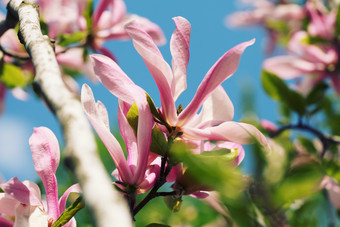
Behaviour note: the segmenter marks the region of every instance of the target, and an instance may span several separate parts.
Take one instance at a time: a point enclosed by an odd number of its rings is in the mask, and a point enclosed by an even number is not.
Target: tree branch
[[[105,170],[97,154],[97,149],[92,130],[84,114],[78,97],[70,92],[63,83],[60,70],[50,41],[48,37],[43,35],[40,29],[38,10],[38,6],[28,1],[16,0],[12,0],[7,4],[8,12],[5,24],[11,24],[13,20],[19,22],[19,38],[24,45],[31,58],[34,65],[36,74],[34,80],[34,85],[37,91],[41,93],[44,100],[48,105],[56,116],[61,125],[63,131],[66,147],[65,154],[73,165],[75,174],[81,186],[86,203],[93,212],[98,226],[132,226],[132,220],[126,203],[120,195],[114,191],[111,180]],[[0,34],[4,29],[2,23],[0,26]]]

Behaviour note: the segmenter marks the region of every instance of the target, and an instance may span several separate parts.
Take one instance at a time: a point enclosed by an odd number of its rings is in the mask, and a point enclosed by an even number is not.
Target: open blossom
[[[159,171],[159,163],[155,160],[157,156],[150,153],[151,135],[151,131],[154,124],[148,103],[147,102],[145,92],[125,78],[119,78],[120,74],[110,70],[109,68],[102,67],[97,77],[108,90],[119,98],[119,102],[118,119],[120,131],[123,139],[126,145],[128,155],[126,160],[124,153],[119,143],[110,131],[108,115],[105,107],[100,101],[95,102],[92,91],[88,85],[83,85],[81,95],[81,101],[86,114],[89,120],[106,147],[112,158],[117,168],[113,173],[122,184],[117,184],[129,193],[132,188],[138,193],[142,193],[151,188],[156,178],[156,175]],[[138,108],[138,126],[136,132],[132,129],[127,119],[127,114],[129,110],[135,102]],[[108,61],[113,61],[106,57]]]
[[[165,38],[163,33],[160,27],[146,18],[133,14],[128,14],[126,11],[126,6],[123,0],[100,0],[97,8],[94,12],[92,16],[92,24],[91,45],[93,49],[99,51],[105,55],[110,57],[114,60],[114,56],[103,46],[103,42],[106,41],[116,39],[125,40],[130,38],[124,28],[127,23],[132,20],[137,20],[142,28],[151,36],[156,43],[161,44],[165,44]],[[83,17],[81,15],[78,21],[80,30],[86,30],[87,28],[86,19]]]
[[[270,58],[264,61],[263,68],[268,71],[272,72],[284,79],[292,79],[304,76],[313,81],[310,86],[311,87],[320,81],[326,78],[330,78],[337,93],[340,94],[340,81],[337,70],[335,72],[335,67],[338,61],[339,56],[335,48],[327,45],[316,45],[307,43],[308,35],[306,31],[300,31],[295,33],[290,42],[288,48],[290,55],[278,56]]]
[[[131,22],[126,28],[133,41],[136,50],[140,54],[158,86],[162,107],[160,111],[161,117],[159,120],[166,124],[167,128],[159,126],[168,135],[176,135],[186,139],[197,140],[206,140],[229,141],[244,144],[250,143],[254,137],[264,144],[266,139],[254,126],[243,123],[239,123],[232,121],[234,110],[233,106],[228,96],[220,84],[229,77],[236,71],[241,55],[246,48],[254,43],[254,40],[242,43],[234,47],[223,55],[208,72],[199,86],[196,93],[188,106],[178,113],[175,103],[180,94],[186,89],[186,81],[187,67],[189,59],[189,47],[191,27],[190,23],[185,19],[181,17],[174,17],[176,28],[170,40],[170,49],[172,56],[172,69],[164,59],[161,53],[149,35],[139,27],[137,22]],[[95,73],[99,73],[100,66],[105,63],[102,57],[94,56]],[[202,109],[198,115],[197,113],[202,106]]]
[[[46,193],[46,205],[42,202],[40,189],[35,183],[28,181],[21,182],[16,178],[11,178],[8,182],[0,184],[0,188],[5,192],[0,193],[0,224],[9,224],[7,226],[47,226],[55,222],[64,210],[68,196],[72,192],[79,192],[80,190],[77,184],[72,186],[58,199],[58,194],[57,181],[55,173],[59,164],[60,156],[58,141],[52,131],[44,127],[35,128],[30,140],[30,144],[35,170],[42,180]],[[75,220],[73,219],[63,226],[76,226]]]
[[[263,26],[266,30],[268,34],[268,42],[266,45],[266,49],[267,53],[271,54],[272,53],[277,42],[281,40],[282,36],[289,36],[302,27],[302,21],[306,16],[304,8],[300,5],[291,3],[287,4],[276,4],[271,1],[266,0],[247,1],[248,5],[252,4],[251,5],[251,9],[237,12],[230,15],[226,17],[225,22],[226,26],[230,27],[251,26],[258,25]]]

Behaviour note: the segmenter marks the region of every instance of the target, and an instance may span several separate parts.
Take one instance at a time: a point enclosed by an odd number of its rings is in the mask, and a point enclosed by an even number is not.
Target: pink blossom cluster
[[[258,24],[264,27],[268,32],[270,54],[278,42],[284,46],[287,52],[287,55],[273,57],[264,61],[263,65],[263,69],[271,72],[284,79],[296,79],[298,91],[305,95],[320,81],[330,80],[332,85],[337,93],[340,94],[339,63],[339,36],[337,16],[338,14],[338,1],[327,1],[327,3],[320,1],[307,1],[303,4],[292,1],[280,1],[278,4],[268,0],[252,1],[253,9],[248,11],[238,12],[228,17],[228,24],[233,26],[250,25]]]
[[[161,169],[161,157],[150,151],[153,129],[161,130],[161,134],[169,145],[175,141],[180,141],[191,145],[192,153],[199,154],[204,151],[216,150],[221,148],[230,149],[236,149],[238,153],[237,157],[233,162],[236,167],[242,160],[244,156],[244,151],[241,144],[250,144],[254,138],[266,145],[266,138],[253,125],[232,121],[234,110],[233,106],[221,83],[232,75],[237,69],[241,55],[246,48],[254,43],[254,40],[247,41],[234,47],[223,55],[212,67],[205,76],[191,102],[184,109],[176,108],[175,103],[180,94],[187,88],[187,67],[189,59],[189,49],[191,25],[184,17],[174,17],[176,28],[172,35],[170,42],[170,49],[172,56],[172,67],[166,62],[157,46],[150,35],[139,25],[138,21],[132,21],[125,28],[132,40],[135,48],[141,56],[154,79],[158,87],[162,106],[154,112],[148,99],[146,91],[134,83],[113,60],[103,55],[91,55],[95,73],[98,79],[119,101],[118,119],[120,132],[125,143],[127,151],[127,161],[119,143],[110,130],[107,110],[100,101],[96,102],[91,89],[87,84],[83,85],[81,93],[81,100],[86,114],[89,120],[106,147],[118,169],[112,173],[120,181],[117,185],[127,192],[132,188],[138,193],[143,193],[153,187]],[[181,163],[172,167],[167,178],[167,182],[174,182],[173,188],[181,187],[182,195],[189,194],[200,198],[208,196],[207,187],[191,185],[187,187],[181,183],[186,174]],[[133,129],[128,119],[129,112],[136,105],[138,110],[138,127]],[[208,141],[219,141],[212,144]]]
[[[39,5],[39,11],[42,23],[47,27],[47,33],[48,37],[55,41],[54,45],[58,63],[64,75],[64,81],[71,90],[77,93],[79,89],[77,84],[65,69],[81,73],[94,80],[95,78],[91,64],[86,53],[89,51],[96,52],[100,52],[115,60],[114,56],[108,49],[104,47],[104,43],[111,40],[125,40],[130,38],[124,28],[125,24],[132,20],[138,21],[141,27],[147,31],[157,44],[165,44],[165,38],[163,33],[159,26],[145,18],[134,14],[128,14],[123,0],[100,0],[96,9],[92,14],[87,15],[86,13],[93,5],[93,1],[83,1],[79,0],[73,1],[55,0],[57,1],[41,0],[34,1]],[[19,65],[25,77],[29,80],[34,76],[34,68],[24,47],[19,40],[15,30],[11,29],[4,34],[1,38],[0,47],[8,53],[3,56],[4,62]],[[12,89],[14,96],[21,100],[27,99],[27,94],[21,87],[16,89]],[[0,81],[0,114],[2,112],[6,88]],[[80,37],[68,45],[60,45],[61,41],[76,35]],[[1,19],[5,19],[2,14]]]
[[[39,186],[35,183],[30,181],[25,181],[21,182],[18,178],[14,177],[7,182],[0,182],[0,213],[0,226],[6,227],[19,226],[51,226],[59,217],[65,209],[67,199],[71,192],[80,192],[80,188],[77,184],[73,185],[66,190],[62,196],[58,199],[58,183],[56,177],[56,171],[58,167],[60,159],[60,154],[59,145],[56,137],[50,129],[44,127],[34,128],[34,131],[29,141],[35,170],[41,179],[46,193],[46,198],[43,200]],[[69,227],[76,226],[76,222],[73,217],[65,226]]]

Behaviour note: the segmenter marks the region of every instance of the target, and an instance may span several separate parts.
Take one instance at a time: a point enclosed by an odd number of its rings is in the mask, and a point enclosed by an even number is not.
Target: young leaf
[[[85,207],[84,201],[82,197],[83,196],[79,196],[73,204],[67,208],[53,224],[52,227],[60,227],[64,225],[80,210]]]
[[[191,153],[187,146],[183,143],[178,143],[174,142],[170,148],[170,154],[173,155],[176,161],[183,162],[190,172],[190,174],[197,182],[210,188],[219,191],[221,195],[227,198],[234,198],[238,197],[242,187],[244,186],[244,179],[237,170],[232,167],[229,162],[217,156],[213,157],[213,156],[196,155]]]
[[[216,158],[220,158],[226,161],[231,161],[235,159],[238,155],[238,148],[231,149],[221,148],[221,149],[210,151],[203,151],[200,155],[208,157]]]
[[[309,93],[306,98],[306,102],[308,106],[309,105],[315,104],[319,102],[322,102],[325,96],[326,90],[327,90],[329,86],[325,83],[324,82],[320,82],[315,86],[314,87]]]
[[[166,139],[162,131],[155,125],[155,126],[152,131],[152,140],[150,148],[150,151],[159,155],[163,156],[167,150],[167,144],[168,144]]]
[[[148,102],[151,112],[156,119],[161,120],[162,118],[157,110],[157,109],[151,97],[146,93],[147,102]]]
[[[87,35],[87,31],[78,31],[71,34],[64,34],[59,37],[59,43],[57,43],[61,46],[66,46],[70,44],[80,42],[86,39]]]
[[[283,103],[287,105],[287,106],[301,115],[304,115],[306,112],[306,103],[304,97],[294,90],[290,89],[283,80],[274,74],[270,72],[264,70],[263,69],[261,78],[263,87],[265,91],[269,96],[275,100]]]
[[[2,67],[2,71],[0,79],[6,86],[10,88],[19,87],[25,87],[28,81],[28,80],[24,75],[21,69],[18,67],[12,64],[4,63]]]
[[[180,197],[176,196],[164,196],[163,199],[168,208],[173,212],[177,212],[181,210],[180,209],[183,199],[182,201],[181,195]]]
[[[135,134],[137,134],[138,122],[138,108],[136,103],[133,103],[133,104],[129,110],[127,114],[127,119],[129,123],[133,130],[134,130]]]

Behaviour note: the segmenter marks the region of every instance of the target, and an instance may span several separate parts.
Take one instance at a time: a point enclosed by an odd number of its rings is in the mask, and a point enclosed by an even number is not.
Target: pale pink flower
[[[175,103],[180,94],[186,89],[186,81],[187,67],[189,59],[189,47],[191,27],[190,23],[185,19],[181,17],[174,17],[176,28],[171,38],[170,44],[170,48],[172,56],[172,70],[167,63],[158,48],[149,35],[139,26],[137,22],[131,22],[126,28],[133,41],[136,50],[140,54],[153,77],[159,89],[161,102],[162,107],[160,111],[163,119],[159,119],[168,125],[167,129],[161,127],[168,135],[181,136],[182,138],[194,140],[214,140],[229,141],[244,144],[250,143],[254,137],[259,140],[263,144],[267,143],[265,137],[252,125],[232,121],[234,110],[233,106],[228,96],[220,84],[229,77],[236,71],[241,56],[246,47],[253,44],[254,40],[242,43],[234,47],[223,55],[208,72],[199,86],[195,95],[192,100],[184,110],[177,115],[177,111]],[[99,74],[104,61],[103,57],[97,55],[92,57],[94,64],[95,73]],[[201,113],[197,114],[198,110],[202,107]],[[114,68],[112,63],[111,65],[106,67]]]
[[[333,37],[334,39],[336,25],[336,21],[337,9],[333,9],[333,10],[329,12],[321,2],[307,2],[306,4],[306,8],[307,12],[310,17],[310,22],[308,26],[308,33],[312,36],[317,36],[332,41]]]
[[[56,221],[60,215],[65,209],[66,201],[70,192],[79,192],[80,190],[78,184],[74,185],[67,189],[58,202],[58,194],[57,181],[55,173],[59,164],[60,156],[59,145],[56,137],[48,128],[41,127],[35,128],[30,140],[30,144],[35,170],[42,180],[46,193],[46,207],[42,201],[40,189],[35,183],[28,181],[21,182],[16,178],[12,178],[6,183],[0,184],[0,188],[5,192],[0,194],[0,212],[3,217],[12,217],[15,226],[27,226],[29,223],[32,226],[41,226],[43,223],[46,227],[48,223],[52,223]],[[76,224],[74,218],[64,226],[75,226]]]
[[[156,177],[158,163],[150,163],[155,160],[156,155],[149,155],[151,140],[151,132],[154,124],[148,103],[147,102],[145,92],[134,84],[122,71],[110,67],[109,64],[117,64],[109,58],[103,56],[104,60],[110,63],[98,66],[97,76],[100,82],[113,94],[119,98],[118,121],[121,134],[126,146],[128,154],[127,161],[125,158],[124,153],[119,143],[110,131],[108,115],[105,107],[100,101],[95,102],[92,91],[88,85],[84,84],[81,93],[81,101],[86,114],[89,120],[106,147],[112,158],[118,171],[113,173],[125,186],[134,186],[137,193],[142,193],[148,190],[153,184]],[[135,102],[138,108],[138,127],[136,133],[131,127],[126,117],[129,110]],[[121,187],[121,184],[116,185]]]
[[[113,59],[115,57],[103,46],[103,42],[114,39],[126,40],[129,39],[129,36],[123,27],[132,20],[137,20],[142,28],[151,36],[156,43],[161,44],[165,44],[165,38],[163,33],[159,26],[145,18],[134,14],[128,14],[126,11],[126,6],[123,0],[100,0],[97,7],[92,16],[93,21],[92,28],[92,32],[91,36],[92,42],[91,44],[93,49],[101,52],[105,55]],[[86,21],[84,17],[80,17],[78,21],[79,22],[80,30],[86,30],[87,26]]]
[[[268,120],[264,119],[262,119],[261,122],[261,126],[268,131],[273,132],[277,131],[278,129],[278,127],[272,122]]]
[[[335,66],[338,61],[338,56],[337,52],[333,47],[318,45],[307,44],[308,34],[302,30],[294,34],[288,46],[288,50],[290,51],[291,55],[278,56],[270,58],[264,61],[263,66],[264,69],[273,73],[284,79],[292,79],[304,76],[308,76],[312,78],[314,84],[326,78],[330,78],[337,93],[340,94],[340,81],[338,74],[335,70]]]

